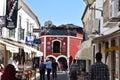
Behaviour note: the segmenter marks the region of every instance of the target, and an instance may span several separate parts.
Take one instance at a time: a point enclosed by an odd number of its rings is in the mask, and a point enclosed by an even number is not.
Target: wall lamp
[[[94,10],[100,11],[101,12],[101,16],[103,16],[103,10],[96,8],[90,7],[91,5],[95,0],[84,0],[84,2],[88,5],[89,9]]]

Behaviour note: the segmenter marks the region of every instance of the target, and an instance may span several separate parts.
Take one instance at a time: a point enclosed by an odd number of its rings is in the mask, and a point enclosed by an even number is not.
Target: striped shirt
[[[70,72],[75,71],[77,72],[78,70],[78,64],[76,63],[72,63],[70,66]]]

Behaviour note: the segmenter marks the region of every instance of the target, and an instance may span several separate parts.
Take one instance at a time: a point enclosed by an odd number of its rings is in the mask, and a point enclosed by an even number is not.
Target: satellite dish
[[[51,27],[52,25],[52,21],[48,20],[50,21],[46,21],[44,24],[45,27]]]

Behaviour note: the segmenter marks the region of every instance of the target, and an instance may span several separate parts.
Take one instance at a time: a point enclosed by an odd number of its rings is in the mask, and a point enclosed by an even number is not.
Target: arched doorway
[[[47,57],[50,58],[51,61],[54,60],[56,61],[56,59],[52,57]]]
[[[60,69],[61,69],[61,64],[63,67],[62,71],[63,70],[67,70],[68,69],[68,65],[67,60],[65,57],[62,57],[58,58],[58,61]]]

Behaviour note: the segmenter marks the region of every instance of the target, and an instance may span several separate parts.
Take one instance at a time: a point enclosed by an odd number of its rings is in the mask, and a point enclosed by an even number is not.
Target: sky
[[[85,4],[84,0],[24,0],[27,5],[28,5],[38,18],[40,22],[41,26],[45,26],[44,25],[45,22],[50,20],[50,22],[51,20],[53,24],[57,26],[64,24],[72,24],[82,27],[83,25],[81,19],[86,5]]]

